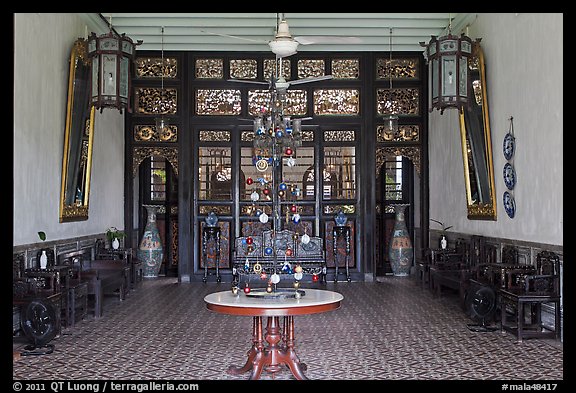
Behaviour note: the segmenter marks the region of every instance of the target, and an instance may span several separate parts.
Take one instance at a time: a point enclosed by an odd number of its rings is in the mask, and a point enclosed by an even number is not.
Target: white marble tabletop
[[[338,308],[341,301],[345,298],[340,293],[332,291],[324,290],[303,288],[299,290],[306,292],[300,298],[286,297],[277,297],[273,298],[255,297],[247,296],[241,289],[236,296],[230,290],[213,293],[205,296],[204,300],[208,308],[213,311],[233,314],[252,315],[291,315],[323,312]]]

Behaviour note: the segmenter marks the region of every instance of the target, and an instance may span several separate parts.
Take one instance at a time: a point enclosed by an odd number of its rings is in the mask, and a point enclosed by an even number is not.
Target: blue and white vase
[[[409,204],[398,204],[394,205],[395,213],[395,223],[389,245],[389,258],[394,276],[408,276],[412,267],[413,255],[413,248],[408,230],[406,224],[404,215],[405,209]]]
[[[207,216],[205,219],[205,222],[208,227],[216,227],[217,224],[219,220],[217,215],[216,215],[214,211],[211,211]]]
[[[143,236],[140,242],[137,254],[138,259],[143,262],[143,277],[148,278],[153,278],[157,277],[162,263],[164,254],[163,250],[162,243],[156,221],[156,216],[157,206],[149,205],[144,205],[147,210],[147,221]]]
[[[345,213],[341,210],[339,210],[339,212],[334,216],[334,220],[337,226],[345,226],[347,222],[347,217]]]

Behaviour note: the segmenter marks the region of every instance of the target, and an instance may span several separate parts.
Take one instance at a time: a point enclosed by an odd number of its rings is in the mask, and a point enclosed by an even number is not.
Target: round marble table
[[[207,309],[218,313],[253,317],[252,338],[253,344],[248,353],[248,358],[244,366],[229,366],[228,373],[236,375],[251,371],[250,379],[259,379],[263,371],[274,373],[280,371],[282,365],[286,365],[290,370],[296,379],[307,379],[304,373],[307,367],[299,359],[294,348],[295,339],[294,316],[321,313],[338,309],[344,297],[339,293],[331,291],[314,289],[299,289],[305,293],[301,298],[265,296],[248,296],[241,291],[236,296],[230,291],[225,291],[209,294],[204,299]],[[262,317],[267,317],[266,333],[263,332]],[[284,318],[280,327],[280,317]]]

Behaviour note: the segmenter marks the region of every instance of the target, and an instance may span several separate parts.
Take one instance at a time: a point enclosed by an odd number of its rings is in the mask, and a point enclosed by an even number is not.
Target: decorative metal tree
[[[270,86],[270,100],[267,108],[263,108],[261,112],[253,121],[253,152],[252,161],[255,167],[263,175],[255,179],[250,177],[246,179],[247,186],[253,185],[254,189],[251,194],[251,199],[253,203],[253,212],[259,219],[260,223],[266,224],[271,219],[271,244],[262,244],[264,255],[272,258],[273,262],[271,266],[263,267],[258,261],[251,267],[247,257],[242,273],[249,275],[253,272],[260,275],[260,279],[268,279],[267,292],[276,292],[276,286],[280,281],[279,273],[294,274],[294,287],[298,289],[299,283],[303,276],[304,270],[299,264],[293,267],[285,259],[283,265],[278,262],[279,251],[286,257],[292,257],[296,241],[305,242],[311,238],[305,233],[299,240],[300,235],[295,234],[289,239],[282,235],[282,218],[297,225],[301,219],[300,215],[301,209],[296,203],[302,192],[297,184],[291,184],[284,179],[283,166],[294,167],[296,163],[296,149],[302,145],[301,127],[303,119],[293,119],[284,113],[286,87],[281,88],[274,82],[279,79],[274,79]],[[246,254],[254,249],[253,239],[249,236],[243,246],[247,250]],[[265,206],[271,199],[272,205],[272,218],[265,213]],[[249,282],[245,282],[244,292],[250,292]],[[313,278],[318,279],[319,272],[313,272]],[[282,212],[282,206],[286,207],[285,215]],[[282,67],[281,60],[278,69]]]

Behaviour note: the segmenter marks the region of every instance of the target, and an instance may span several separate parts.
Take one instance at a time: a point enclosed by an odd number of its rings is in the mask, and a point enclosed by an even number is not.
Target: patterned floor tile
[[[296,349],[301,360],[309,366],[305,374],[311,379],[348,380],[500,380],[563,380],[563,344],[557,341],[543,340],[527,340],[518,344],[512,335],[498,332],[475,333],[466,328],[470,321],[449,294],[437,299],[408,279],[385,277],[376,282],[358,283],[327,283],[324,288],[341,292],[345,296],[341,308],[328,313],[295,317]],[[203,301],[205,294],[228,289],[229,284],[203,283],[179,284],[175,278],[159,278],[146,281],[123,301],[114,298],[106,299],[104,316],[98,320],[89,316],[54,340],[55,350],[50,355],[22,357],[13,363],[13,378],[19,380],[39,379],[204,380],[247,379],[248,374],[237,376],[226,374],[229,364],[243,365],[251,342],[252,318],[222,315],[208,311]],[[262,379],[288,380],[294,378],[287,369],[273,374],[263,373]],[[316,289],[320,284],[308,284]]]

